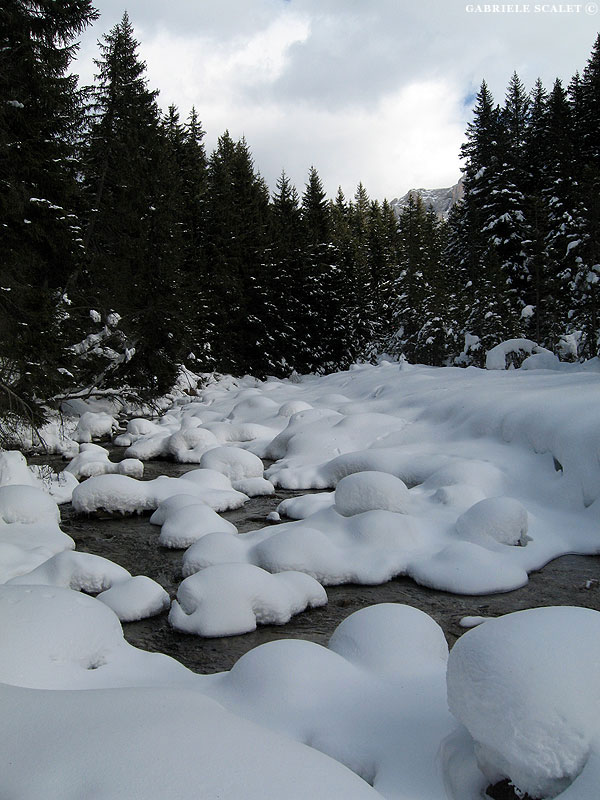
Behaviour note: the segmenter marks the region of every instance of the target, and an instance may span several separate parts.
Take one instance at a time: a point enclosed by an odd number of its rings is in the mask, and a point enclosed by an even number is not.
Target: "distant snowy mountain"
[[[439,217],[446,219],[452,206],[462,198],[463,194],[463,180],[461,176],[458,183],[449,188],[431,189],[424,189],[422,188],[409,190],[403,197],[392,200],[391,204],[398,215],[407,204],[410,197],[417,195],[421,197],[426,206],[432,205]]]

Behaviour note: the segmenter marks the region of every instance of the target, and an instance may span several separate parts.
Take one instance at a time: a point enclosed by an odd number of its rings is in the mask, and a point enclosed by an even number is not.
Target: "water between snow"
[[[527,608],[551,605],[578,605],[600,610],[600,585],[598,581],[598,558],[585,556],[564,556],[548,564],[542,571],[531,575],[529,583],[521,589],[497,595],[461,596],[421,587],[408,578],[398,578],[379,586],[351,585],[326,587],[329,599],[328,606],[298,614],[285,626],[262,625],[254,632],[238,636],[207,639],[174,631],[167,622],[167,614],[137,622],[123,624],[125,637],[132,644],[145,650],[162,652],[172,656],[194,671],[208,673],[228,670],[244,653],[260,644],[279,638],[300,638],[326,645],[335,627],[352,612],[369,605],[390,602],[412,605],[426,612],[440,624],[450,645],[466,630],[459,625],[460,618],[467,616],[496,616]],[[183,551],[160,547],[157,542],[160,529],[149,523],[149,515],[90,517],[75,514],[70,505],[62,505],[62,529],[74,539],[78,550],[103,556],[126,568],[133,574],[143,574],[155,579],[174,597],[181,579],[180,570]],[[266,517],[284,498],[305,493],[277,490],[276,496],[253,498],[240,509],[222,514],[243,533],[264,526]],[[145,464],[145,479],[151,479],[160,475],[179,476],[195,466],[155,460]],[[59,457],[40,457],[29,462],[46,463],[59,471],[64,466]]]

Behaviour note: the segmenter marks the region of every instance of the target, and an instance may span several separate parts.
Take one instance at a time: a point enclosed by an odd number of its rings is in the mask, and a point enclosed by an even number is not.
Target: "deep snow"
[[[60,530],[59,503],[69,498],[80,512],[152,513],[163,545],[185,548],[182,583],[170,613],[174,625],[203,636],[243,631],[267,619],[282,624],[305,606],[327,602],[321,585],[347,582],[378,583],[403,573],[426,585],[465,594],[507,590],[525,584],[529,573],[563,552],[600,552],[600,375],[597,364],[563,365],[537,352],[518,370],[499,370],[510,346],[492,355],[494,371],[425,368],[387,362],[325,377],[306,377],[291,381],[228,378],[208,384],[195,398],[181,397],[157,420],[132,419],[117,439],[127,450],[123,468],[89,439],[115,428],[114,414],[80,405],[81,418],[64,450],[74,456],[63,477],[51,479],[28,467],[19,452],[0,456],[0,588],[0,725],[6,749],[0,792],[15,799],[103,797],[193,797],[201,785],[204,797],[381,797],[408,800],[479,800],[488,783],[507,777],[534,796],[590,800],[600,781],[600,693],[597,675],[599,612],[581,608],[539,608],[494,619],[464,618],[466,632],[449,655],[440,627],[422,611],[400,604],[371,606],[345,619],[325,647],[305,641],[279,640],[249,651],[229,672],[198,676],[166,656],[139,651],[124,642],[119,621],[160,612],[169,601],[162,587],[105,559],[73,551],[74,542]],[[291,520],[240,536],[217,512],[245,503],[249,495],[272,492],[272,485],[326,491],[284,501],[277,510]],[[141,481],[144,460],[160,454],[199,466],[184,477]],[[262,460],[274,460],[264,478]]]

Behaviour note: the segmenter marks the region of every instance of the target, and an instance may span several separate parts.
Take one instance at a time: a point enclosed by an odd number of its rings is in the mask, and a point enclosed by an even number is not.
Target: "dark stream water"
[[[398,578],[380,586],[346,585],[326,588],[329,599],[328,606],[298,614],[285,626],[262,625],[254,632],[238,636],[207,639],[174,631],[167,623],[167,613],[147,620],[123,624],[124,634],[130,643],[143,649],[167,653],[199,673],[209,673],[230,669],[240,656],[257,645],[279,638],[300,638],[326,645],[335,627],[352,612],[369,605],[386,602],[404,603],[421,609],[434,618],[443,629],[450,646],[466,630],[458,624],[462,617],[472,615],[496,616],[527,608],[551,605],[579,605],[600,611],[600,562],[597,557],[568,555],[552,561],[541,571],[530,575],[529,583],[520,589],[502,594],[471,596],[456,595],[419,586],[410,578]],[[149,524],[149,515],[123,517],[115,515],[103,517],[76,515],[70,505],[62,505],[62,529],[75,540],[78,550],[103,556],[126,568],[133,574],[143,574],[155,579],[174,597],[181,579],[180,570],[183,551],[163,548],[158,545],[159,527]],[[252,499],[240,509],[222,514],[243,533],[266,525],[265,517],[285,498],[306,492],[278,491],[275,496]],[[146,462],[145,479],[160,475],[178,476],[196,467],[163,461]],[[29,462],[46,463],[59,470],[65,467],[59,457],[40,457]],[[117,461],[120,450],[111,455]]]

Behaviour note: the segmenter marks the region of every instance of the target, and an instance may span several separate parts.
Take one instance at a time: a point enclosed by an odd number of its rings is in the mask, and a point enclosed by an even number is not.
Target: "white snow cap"
[[[463,635],[454,645],[448,663],[447,681],[449,709],[466,727],[474,740],[478,765],[491,783],[507,777],[522,791],[534,797],[554,797],[565,789],[581,771],[589,757],[591,744],[600,732],[600,671],[600,612],[577,607],[546,607],[517,612],[486,622]],[[591,796],[574,792],[573,798],[586,798]]]
[[[456,520],[456,529],[461,537],[468,540],[484,546],[489,542],[495,542],[507,545],[523,545],[527,544],[528,516],[527,511],[519,501],[508,497],[485,498],[472,506]]]
[[[327,604],[327,596],[322,586],[314,579],[303,573],[290,571],[273,575],[255,566],[247,564],[223,564],[207,568],[186,578],[181,584],[169,615],[169,621],[176,629],[206,637],[235,635],[254,630],[258,624],[284,624],[294,615],[310,607],[321,606]]]
[[[264,466],[260,458],[250,452],[237,447],[225,447],[213,448],[205,452],[200,461],[200,467],[212,469],[222,473],[232,481],[241,481],[248,478],[263,477]]]
[[[400,513],[407,513],[409,502],[409,494],[406,485],[398,478],[387,473],[374,471],[365,471],[352,474],[342,478],[337,485],[335,492],[335,505],[337,512],[344,516],[351,516],[365,512],[378,509]]]

